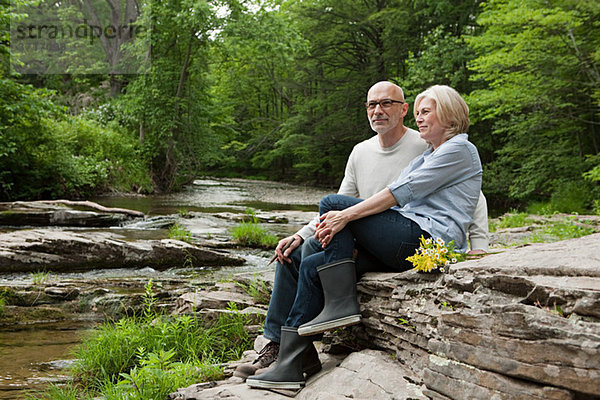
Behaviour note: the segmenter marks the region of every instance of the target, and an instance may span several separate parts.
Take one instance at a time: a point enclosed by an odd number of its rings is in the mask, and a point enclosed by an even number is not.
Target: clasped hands
[[[319,217],[320,221],[317,225],[314,237],[318,240],[322,247],[325,248],[331,241],[334,236],[344,228],[349,221],[342,211],[329,211]]]

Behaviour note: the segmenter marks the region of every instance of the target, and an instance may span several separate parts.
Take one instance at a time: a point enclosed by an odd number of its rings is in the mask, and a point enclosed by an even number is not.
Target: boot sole
[[[322,333],[326,331],[353,325],[360,323],[361,319],[361,315],[354,315],[342,318],[334,320],[320,323],[304,327],[300,326],[298,329],[298,335],[303,336],[307,336]]]
[[[277,389],[300,389],[305,386],[305,382],[302,381],[298,382],[277,382],[255,379],[247,379],[246,382],[247,385],[254,388]]]

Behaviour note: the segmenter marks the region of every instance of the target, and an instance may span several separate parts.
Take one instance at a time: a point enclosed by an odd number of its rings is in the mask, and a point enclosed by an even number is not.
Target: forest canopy
[[[483,192],[494,209],[520,208],[536,203],[564,212],[600,212],[600,70],[600,3],[580,0],[467,0],[264,0],[2,0],[0,34],[0,200],[88,196],[107,191],[175,191],[202,174],[255,177],[336,187],[341,180],[347,157],[355,144],[373,135],[362,105],[369,87],[379,80],[390,80],[402,86],[409,104],[419,92],[434,84],[447,84],[459,90],[471,108],[470,140],[478,147],[484,166]],[[411,110],[405,124],[415,128]]]

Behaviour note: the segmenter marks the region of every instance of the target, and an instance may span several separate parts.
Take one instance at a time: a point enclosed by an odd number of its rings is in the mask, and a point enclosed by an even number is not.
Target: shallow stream
[[[219,216],[220,213],[243,213],[250,209],[258,214],[267,213],[285,216],[288,222],[263,224],[269,231],[282,238],[296,231],[316,214],[318,201],[333,190],[298,186],[271,182],[235,179],[219,179],[205,178],[196,181],[180,193],[154,196],[106,196],[90,200],[107,207],[118,207],[142,211],[148,218],[144,221],[138,221],[110,229],[132,239],[161,239],[167,237],[167,230],[163,228],[152,228],[152,221],[161,218],[175,218],[198,238],[227,237],[229,228],[236,222]],[[73,357],[72,351],[80,342],[82,337],[96,322],[81,320],[5,328],[0,330],[0,399],[26,399],[25,390],[42,388],[50,382],[60,382],[65,379],[65,368]],[[246,264],[239,267],[226,267],[216,270],[209,271],[201,266],[194,266],[194,272],[184,267],[162,271],[146,268],[136,270],[128,269],[99,270],[77,273],[52,274],[52,279],[59,282],[72,280],[101,283],[106,280],[125,279],[184,279],[193,275],[196,280],[200,269],[210,273],[213,280],[215,275],[264,269],[271,252],[247,249],[237,253],[246,259]],[[8,286],[32,282],[32,274],[0,274],[0,285]]]

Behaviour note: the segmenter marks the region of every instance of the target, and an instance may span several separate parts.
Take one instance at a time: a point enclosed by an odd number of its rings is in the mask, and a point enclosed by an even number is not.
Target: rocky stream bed
[[[298,393],[251,390],[235,377],[179,389],[170,399],[282,399],[294,396],[299,399],[600,399],[600,240],[600,233],[553,243],[521,245],[547,221],[536,221],[528,227],[499,230],[492,235],[492,255],[456,264],[447,274],[426,274],[410,271],[399,274],[367,274],[358,284],[363,324],[326,335],[319,345],[324,370],[309,380],[307,387]],[[257,303],[233,281],[247,282],[258,278],[272,283],[273,269],[266,266],[269,251],[235,248],[223,228],[245,217],[243,208],[215,211],[194,222],[195,211],[145,219],[143,227],[133,235],[126,229],[111,230],[88,225],[91,220],[121,224],[141,217],[118,210],[91,210],[77,204],[1,204],[13,222],[0,229],[0,286],[7,304],[0,320],[0,369],[13,368],[0,377],[0,399],[20,398],[23,388],[40,387],[48,382],[66,379],[62,370],[70,361],[54,347],[73,348],[82,332],[108,317],[117,317],[140,307],[145,286],[151,277],[160,306],[168,313],[201,313],[207,319],[226,311],[229,301],[249,315],[265,315],[267,306]],[[291,233],[315,212],[295,209],[257,212],[261,219],[281,235]],[[156,233],[176,220],[204,230],[195,234],[193,244],[159,238]],[[46,213],[36,220],[56,220],[52,213],[70,216],[69,226],[58,229],[28,222],[27,230],[15,226],[15,212]],[[47,352],[46,361],[15,350],[26,345],[28,339],[37,341],[29,350]],[[593,216],[576,216],[576,223],[598,230],[600,219]],[[87,225],[76,224],[76,214],[83,215]],[[262,336],[257,336],[256,350],[262,348]],[[229,377],[236,364],[232,363],[225,371]],[[93,216],[89,213],[109,213],[111,217]],[[256,351],[246,352],[246,360],[256,356]],[[248,328],[258,334],[258,325]]]

